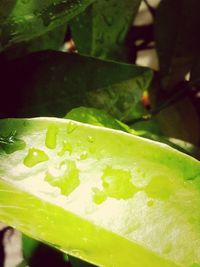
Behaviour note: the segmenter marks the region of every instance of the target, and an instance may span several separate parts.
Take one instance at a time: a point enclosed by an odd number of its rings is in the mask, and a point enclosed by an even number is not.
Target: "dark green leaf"
[[[135,16],[138,10],[141,0],[125,0],[121,1],[117,0],[96,0],[92,5],[87,8],[85,12],[74,18],[70,23],[72,30],[72,36],[75,41],[77,48],[80,53],[88,54],[94,56],[100,57],[104,59],[110,59],[126,61],[130,61],[129,56],[130,51],[127,42],[126,37]]]
[[[16,43],[23,41],[27,41],[34,38],[46,33],[51,30],[65,23],[76,15],[83,11],[86,7],[95,0],[48,0],[44,1],[36,0],[13,0],[11,1],[3,1],[0,5],[0,51]]]
[[[160,70],[163,81],[164,87],[169,89],[179,82],[185,79],[185,76],[191,69],[193,59],[199,54],[199,34],[197,28],[200,22],[199,12],[200,6],[200,0],[194,0],[190,1],[186,0],[162,0],[158,9],[156,18],[155,27],[157,48],[160,61]]]
[[[83,105],[103,109],[118,119],[125,120],[140,117],[145,111],[140,102],[143,91],[148,87],[152,77],[152,73],[149,69],[132,65],[124,64],[87,57],[81,55],[47,51],[33,54],[18,60],[12,61],[7,64],[2,65],[1,71],[4,88],[4,97],[0,97],[0,113],[2,117],[9,116],[45,116],[50,115],[63,117],[70,109]],[[9,99],[9,106],[5,100],[4,99]]]
[[[63,26],[57,27],[58,28],[52,30],[41,36],[29,41],[25,41],[15,44],[7,49],[1,54],[2,58],[7,59],[12,59],[20,57],[30,53],[33,52],[51,49],[54,50],[60,50],[64,42],[64,39],[67,27],[66,25],[61,25]]]

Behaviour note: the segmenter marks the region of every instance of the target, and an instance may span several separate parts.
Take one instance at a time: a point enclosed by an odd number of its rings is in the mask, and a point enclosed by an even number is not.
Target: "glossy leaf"
[[[67,113],[65,117],[64,118],[73,120],[85,123],[91,124],[97,126],[103,126],[105,127],[123,131],[128,132],[132,131],[131,130],[127,125],[117,120],[104,111],[93,108],[81,107],[77,108],[76,108]]]
[[[52,49],[50,50],[61,50],[62,45],[63,45],[67,27],[66,25],[63,25],[59,27],[50,31],[43,35],[33,39],[29,41],[25,41],[15,44],[4,51],[1,55],[1,57],[5,60],[10,60],[21,57],[34,52],[46,50]]]
[[[127,125],[117,120],[109,115],[104,111],[92,108],[80,107],[81,108],[76,108],[70,111],[65,117],[65,118],[77,121],[94,125],[98,126],[102,126],[126,132],[156,141],[164,143],[180,151],[196,158],[200,160],[200,149],[196,147],[192,144],[185,141],[179,140],[181,139],[172,138],[164,136],[159,126],[159,122],[155,118],[150,120],[140,122],[133,124],[131,128]]]
[[[127,34],[129,30],[132,25],[134,18],[138,10],[141,0],[125,0],[121,1],[115,0],[97,0],[82,13],[74,18],[70,23],[72,30],[72,35],[75,42],[77,48],[80,53],[86,54],[103,58],[128,62],[133,61],[129,58],[130,50],[133,46],[130,48],[127,42]]]
[[[47,51],[29,55],[21,59],[2,64],[1,69],[4,97],[0,98],[0,117],[51,116],[58,116],[63,117],[70,109],[83,105],[103,109],[120,120],[126,120],[140,116],[145,112],[140,100],[144,89],[148,87],[152,77],[152,72],[147,68],[139,67],[134,65],[124,64],[109,61],[105,61],[75,54],[70,54],[59,52]],[[7,106],[6,98],[10,100]]]
[[[101,266],[120,266],[157,267],[193,266],[200,263],[200,238],[199,225],[200,215],[199,211],[200,199],[200,163],[196,160],[171,148],[166,145],[141,138],[119,131],[80,123],[64,119],[48,118],[39,118],[35,119],[9,119],[0,121],[1,134],[6,137],[11,132],[16,131],[17,137],[26,143],[26,148],[7,155],[3,149],[0,153],[0,220],[12,226],[36,239],[50,243],[59,249],[73,255]],[[53,149],[52,143],[56,144]]]
[[[16,43],[23,41],[27,41],[34,38],[46,33],[51,30],[65,23],[76,15],[84,10],[87,6],[93,2],[93,0],[49,0],[45,1],[29,0],[19,0],[5,1],[3,0],[0,4],[0,51]]]

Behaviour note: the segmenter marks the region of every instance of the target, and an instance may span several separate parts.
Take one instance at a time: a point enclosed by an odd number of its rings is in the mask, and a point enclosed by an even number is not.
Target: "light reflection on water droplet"
[[[26,157],[25,157],[23,162],[25,166],[30,168],[33,167],[38,164],[44,162],[48,160],[49,158],[45,152],[39,149],[34,148],[30,148]]]
[[[83,151],[80,156],[80,159],[83,160],[87,159],[88,156],[88,152],[87,151]]]
[[[88,136],[88,142],[93,143],[94,141],[94,137],[92,136]]]

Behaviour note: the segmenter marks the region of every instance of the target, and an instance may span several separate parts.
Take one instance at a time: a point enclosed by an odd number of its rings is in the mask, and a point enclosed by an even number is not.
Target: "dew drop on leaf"
[[[164,254],[167,254],[171,252],[172,248],[172,244],[171,243],[167,243],[169,244],[166,244],[162,251]]]
[[[56,148],[56,144],[57,138],[58,130],[57,126],[54,125],[50,125],[48,128],[46,135],[45,143],[46,147],[50,149],[54,149]]]
[[[154,205],[154,201],[153,200],[149,200],[147,203],[147,206],[150,207]]]
[[[80,155],[80,159],[83,160],[87,159],[88,155],[88,152],[87,151],[83,151]]]
[[[173,185],[169,179],[170,178],[166,177],[154,176],[144,190],[150,198],[157,198],[161,200],[163,200],[168,199],[173,192]]]
[[[71,144],[66,141],[63,141],[63,142],[61,150],[56,154],[61,157],[62,156],[67,152],[68,152],[70,156],[72,153],[72,148]]]
[[[80,184],[79,174],[79,170],[76,166],[76,165],[75,161],[70,160],[66,160],[62,162],[60,167],[64,167],[64,171],[62,172],[61,170],[61,174],[57,176],[52,175],[49,171],[46,172],[45,179],[49,184],[53,186],[58,187],[63,195],[67,196],[73,192]]]
[[[131,181],[132,177],[131,172],[126,170],[119,169],[115,169],[109,166],[108,165],[105,169],[101,178],[104,191],[107,195],[108,196],[118,199],[127,199],[132,197],[138,190],[133,184]]]
[[[40,163],[47,161],[49,159],[46,153],[43,151],[39,149],[34,148],[30,148],[26,157],[25,157],[23,162],[25,166],[30,168]]]
[[[111,16],[107,16],[104,14],[102,14],[103,19],[106,25],[108,26],[112,26],[113,22],[113,18]]]
[[[97,188],[93,188],[92,191],[93,189],[93,201],[94,203],[99,205],[100,204],[104,202],[107,198],[106,194],[102,191]]]
[[[94,141],[94,137],[92,136],[88,136],[87,140],[88,138],[88,142],[93,143]]]

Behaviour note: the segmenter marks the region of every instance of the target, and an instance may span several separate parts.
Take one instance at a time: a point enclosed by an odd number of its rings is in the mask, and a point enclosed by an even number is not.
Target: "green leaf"
[[[130,60],[129,55],[130,53],[126,38],[129,30],[132,25],[135,16],[138,10],[141,0],[125,0],[121,1],[115,0],[97,0],[82,13],[71,21],[70,24],[72,31],[72,35],[75,42],[77,48],[80,53],[86,54],[103,58],[104,59],[112,59],[126,62]]]
[[[104,111],[93,108],[81,107],[73,109],[69,112],[68,112],[64,118],[73,120],[98,126],[103,126],[105,127],[123,131],[128,132],[132,131],[131,130],[127,125],[117,120]]]
[[[152,72],[147,68],[140,67],[133,65],[118,63],[110,61],[105,61],[75,54],[69,54],[60,52],[46,51],[29,55],[21,59],[2,64],[1,68],[2,80],[2,84],[4,84],[4,97],[0,97],[0,113],[1,117],[10,116],[8,117],[53,116],[57,116],[62,117],[73,108],[83,105],[103,109],[118,119],[126,121],[130,119],[139,117],[146,112],[142,105],[140,100],[144,90],[148,87],[152,77]],[[9,98],[9,107],[5,100]]]
[[[9,60],[17,58],[25,55],[30,53],[45,50],[50,50],[48,49],[55,50],[60,50],[64,42],[64,38],[66,33],[67,26],[66,25],[58,27],[57,28],[50,31],[45,34],[34,39],[29,41],[25,41],[15,44],[4,51],[1,55],[4,59]]]
[[[11,1],[3,1],[0,5],[0,51],[16,43],[23,41],[27,41],[46,33],[51,30],[65,23],[75,16],[81,12],[90,4],[95,0],[52,0],[40,1],[34,0],[30,1],[24,0],[13,0]]]
[[[200,263],[199,253],[200,243],[199,221],[200,217],[199,209],[200,201],[200,162],[161,143],[151,141],[119,131],[90,125],[64,119],[48,118],[39,118],[35,119],[10,119],[0,120],[1,136],[8,136],[11,132],[16,131],[19,138],[26,143],[26,148],[7,155],[2,149],[0,153],[0,220],[36,239],[50,243],[55,247],[70,254],[100,266],[118,266],[159,267],[192,266]],[[41,153],[45,153],[48,159],[41,162]],[[27,158],[34,163],[31,167],[25,163]],[[49,143],[56,144],[54,148],[49,147]],[[35,149],[35,154],[30,154],[31,149]],[[62,190],[70,187],[70,191]],[[51,175],[51,181],[47,178]]]
[[[196,147],[190,143],[175,138],[165,137],[160,129],[159,124],[155,119],[150,119],[152,120],[138,122],[132,125],[132,129],[127,125],[117,120],[105,112],[105,111],[92,108],[81,107],[71,110],[64,118],[69,119],[98,126],[102,126],[134,134],[135,135],[150,139],[156,141],[164,143],[180,151],[196,158],[200,160],[200,149]]]

